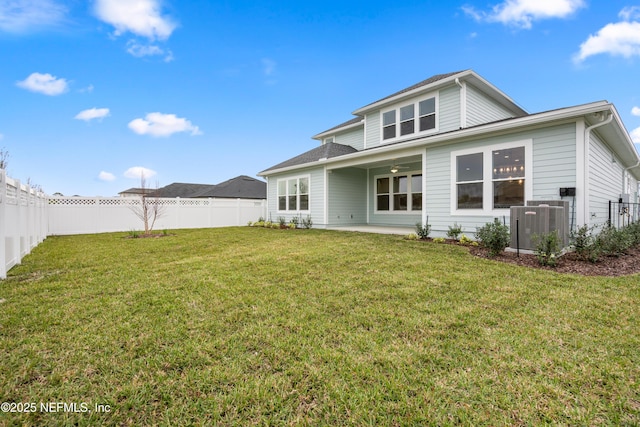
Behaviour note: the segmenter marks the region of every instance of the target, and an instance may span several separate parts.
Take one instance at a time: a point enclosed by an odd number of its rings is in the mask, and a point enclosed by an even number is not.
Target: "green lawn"
[[[556,274],[475,258],[462,247],[405,240],[401,237],[315,230],[276,230],[246,227],[176,231],[174,236],[155,239],[125,239],[126,233],[48,238],[0,283],[0,358],[0,402],[37,404],[35,413],[0,413],[0,425],[450,425],[640,425],[640,277],[596,278]]]

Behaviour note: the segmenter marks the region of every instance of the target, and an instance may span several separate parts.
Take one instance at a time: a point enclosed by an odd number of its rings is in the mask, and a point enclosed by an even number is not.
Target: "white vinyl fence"
[[[6,176],[6,172],[0,168],[0,279],[6,278],[6,272],[15,265],[19,264],[24,256],[30,253],[32,249],[44,240],[47,235],[47,196],[42,193]]]
[[[66,197],[49,196],[48,201],[48,235],[64,235],[143,230],[143,224],[133,211],[142,204],[140,198]],[[250,221],[255,221],[266,213],[266,201],[245,199],[220,199],[214,198],[207,199],[155,198],[151,203],[159,203],[163,214],[155,221],[154,230],[189,228],[207,228],[245,225]]]
[[[20,263],[23,257],[48,236],[53,235],[66,235],[143,230],[143,224],[133,210],[142,203],[139,198],[67,197],[48,196],[6,176],[5,170],[0,169],[0,279],[4,279],[8,270]],[[162,206],[162,214],[155,223],[153,230],[193,228],[208,228],[244,225],[266,215],[266,200],[236,199],[196,199],[162,198],[152,200]]]

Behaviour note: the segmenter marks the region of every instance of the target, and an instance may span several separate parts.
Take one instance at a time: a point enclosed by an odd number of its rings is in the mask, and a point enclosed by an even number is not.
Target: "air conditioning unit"
[[[529,200],[526,202],[526,206],[542,206],[546,205],[550,206],[561,207],[564,209],[565,218],[564,229],[566,232],[564,235],[560,234],[560,242],[563,248],[569,246],[570,221],[570,217],[571,213],[569,207],[569,201],[565,200]]]
[[[511,207],[510,226],[511,224],[511,241],[510,246],[515,249],[535,250],[536,242],[535,236],[546,234],[556,231],[559,236],[559,242],[562,247],[568,246],[568,224],[567,217],[565,213],[567,209],[563,206],[550,206],[545,204],[541,204],[537,206],[517,206]]]

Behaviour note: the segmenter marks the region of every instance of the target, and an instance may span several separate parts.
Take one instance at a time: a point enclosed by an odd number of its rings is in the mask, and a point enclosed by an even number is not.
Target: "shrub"
[[[453,226],[449,226],[449,228],[447,232],[447,237],[448,237],[457,241],[459,236],[462,232],[462,227],[460,226],[456,223],[455,222]]]
[[[433,242],[438,243],[445,243],[446,241],[447,240],[443,237],[437,237],[433,239]]]
[[[273,223],[271,221],[267,221],[263,223],[263,225],[265,228],[269,228],[271,227]]]
[[[279,224],[274,222],[275,223],[271,223],[271,228],[274,229],[279,229],[281,228]]]
[[[618,257],[625,254],[628,249],[633,245],[633,238],[627,227],[620,229],[616,229],[615,227],[605,226],[603,230],[598,235],[596,239],[597,244],[600,251],[603,255]]]
[[[310,215],[306,215],[308,216],[304,219],[302,219],[302,224],[305,229],[309,229],[312,228],[313,222]]]
[[[490,256],[496,256],[505,250],[510,241],[509,228],[501,223],[498,218],[495,218],[493,223],[486,223],[483,227],[477,228],[476,236],[483,246],[489,249]]]
[[[282,216],[279,216],[277,219],[278,222],[281,227],[284,227],[286,224],[286,218]]]
[[[533,236],[536,246],[535,253],[538,260],[541,265],[554,267],[557,266],[558,258],[560,254],[560,243],[557,231],[553,231],[549,233]]]
[[[419,239],[418,235],[414,233],[411,233],[407,235],[406,234],[405,239],[410,240],[417,240]]]
[[[298,217],[292,217],[289,223],[289,228],[296,228],[298,227],[299,219]]]
[[[129,233],[129,237],[132,238],[139,238],[141,234],[141,232],[137,230],[130,230]]]
[[[417,224],[416,222],[416,233],[419,237],[421,239],[427,239],[430,233],[431,227],[429,224],[427,224],[423,226],[422,223],[418,222]]]
[[[598,261],[600,254],[599,246],[593,232],[594,228],[586,225],[582,225],[576,231],[572,231],[571,236],[573,243],[573,247],[579,259],[594,262]]]
[[[478,242],[475,241],[470,238],[464,234],[463,234],[460,236],[459,243],[466,246],[478,246]]]

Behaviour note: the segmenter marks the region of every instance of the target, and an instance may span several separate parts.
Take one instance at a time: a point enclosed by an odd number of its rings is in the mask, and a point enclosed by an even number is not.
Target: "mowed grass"
[[[0,387],[0,402],[37,403],[36,413],[0,413],[0,425],[614,425],[640,425],[640,277],[588,278],[527,269],[476,258],[464,248],[405,240],[397,236],[311,230],[275,230],[243,227],[176,231],[174,236],[154,239],[125,239],[126,233],[47,238],[0,285]],[[40,403],[77,403],[77,411],[42,412]],[[95,405],[108,405],[109,412],[95,410]]]

